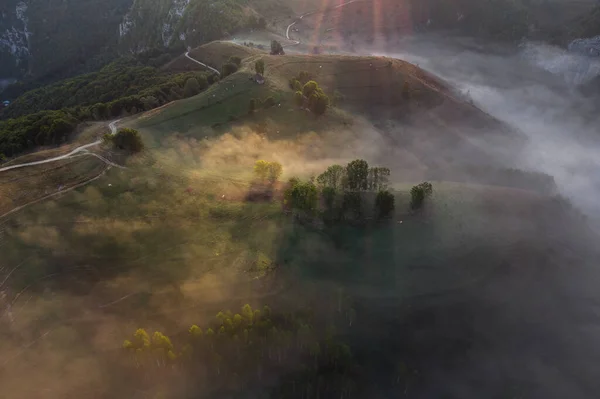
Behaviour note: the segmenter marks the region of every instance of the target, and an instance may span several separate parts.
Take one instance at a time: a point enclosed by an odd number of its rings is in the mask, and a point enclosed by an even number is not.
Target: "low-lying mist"
[[[514,127],[526,135],[529,140],[515,167],[542,172],[554,177],[563,195],[582,208],[591,216],[598,217],[600,210],[597,199],[600,192],[600,161],[597,156],[600,145],[600,99],[583,97],[577,85],[584,85],[600,73],[600,60],[571,53],[559,48],[540,43],[525,43],[515,50],[478,44],[468,39],[452,39],[428,36],[407,39],[395,49],[383,51],[366,47],[362,52],[404,59],[434,73],[447,81],[484,111]]]

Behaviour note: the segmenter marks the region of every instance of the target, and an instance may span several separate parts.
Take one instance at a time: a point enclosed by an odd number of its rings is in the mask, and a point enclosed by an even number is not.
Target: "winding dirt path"
[[[221,76],[221,73],[216,69],[197,60],[193,58],[189,55],[189,51],[185,53],[185,57],[194,62],[214,72],[219,76]]]
[[[82,152],[87,152],[87,149],[91,147],[96,146],[102,143],[101,139],[94,142],[80,146],[68,153],[60,156],[47,159],[43,160],[14,165],[2,168],[0,168],[0,172],[31,166],[39,165],[57,161],[67,159],[72,157]],[[121,120],[116,120],[111,122],[110,122],[108,126],[110,130],[112,135],[116,134],[117,130],[116,124]],[[96,156],[105,162],[113,166],[118,166],[111,162],[106,160],[100,156]]]
[[[290,47],[300,45],[301,41],[290,38],[290,32],[291,28],[299,22],[305,17],[321,12],[325,13],[325,12],[337,9],[356,2],[363,1],[367,0],[352,0],[345,2],[333,7],[327,8],[323,10],[315,10],[307,12],[299,16],[299,18],[297,19],[288,26],[286,30],[286,38],[294,43],[282,47]]]

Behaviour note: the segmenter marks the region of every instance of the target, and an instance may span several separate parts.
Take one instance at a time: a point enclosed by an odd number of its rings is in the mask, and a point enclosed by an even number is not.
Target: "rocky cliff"
[[[20,78],[27,76],[52,79],[96,69],[119,54],[138,53],[146,50],[174,46],[197,45],[207,41],[216,39],[240,29],[258,26],[261,16],[274,9],[290,14],[284,0],[102,0],[49,0],[42,2],[31,0],[3,0],[0,6],[0,78]]]

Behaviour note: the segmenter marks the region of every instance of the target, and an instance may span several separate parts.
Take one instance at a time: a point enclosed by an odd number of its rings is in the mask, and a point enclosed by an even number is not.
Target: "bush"
[[[186,82],[184,88],[184,95],[186,98],[197,95],[200,91],[200,85],[197,79],[195,78],[188,78]]]
[[[232,63],[227,63],[222,66],[222,78],[224,78],[238,71],[238,67],[236,64]]]
[[[115,148],[133,153],[139,152],[144,148],[143,142],[140,135],[138,131],[133,129],[127,128],[121,128],[115,135],[110,137],[110,140]]]
[[[238,66],[238,67],[241,66],[242,61],[241,57],[235,56],[231,56],[228,61],[228,63],[232,63]]]
[[[301,86],[300,82],[297,79],[293,78],[289,80],[289,86],[291,89],[298,90],[297,87],[300,86],[300,90],[302,89]]]
[[[394,209],[395,205],[395,198],[389,191],[383,190],[378,192],[375,202],[375,209],[377,217],[386,217],[390,215]]]

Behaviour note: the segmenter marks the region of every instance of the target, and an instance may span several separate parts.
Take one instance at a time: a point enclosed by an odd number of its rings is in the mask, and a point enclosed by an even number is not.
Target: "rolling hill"
[[[407,62],[390,58],[324,55],[297,55],[271,56],[259,50],[224,42],[214,42],[190,51],[195,58],[217,68],[232,55],[243,58],[241,69],[200,95],[176,103],[140,118],[136,125],[152,133],[153,137],[164,137],[172,132],[198,138],[225,131],[231,126],[255,125],[268,122],[269,128],[281,137],[288,137],[311,131],[322,132],[345,129],[359,133],[367,123],[388,146],[409,155],[397,158],[391,151],[385,157],[399,166],[406,163],[418,170],[441,171],[451,165],[464,167],[473,164],[495,166],[508,165],[510,158],[500,159],[495,154],[502,152],[516,157],[524,138],[518,133],[481,111],[440,79]],[[322,117],[315,119],[297,108],[293,101],[293,92],[288,83],[302,71],[307,72],[332,99],[337,98],[335,106]],[[248,116],[248,104],[252,98],[263,99],[273,96],[278,106],[262,110],[254,116]],[[252,81],[255,60],[265,61],[266,85],[259,85]],[[178,68],[193,64],[181,56],[171,63],[171,67]],[[403,98],[403,88],[406,83],[410,89],[410,101]]]
[[[595,390],[598,381],[588,367],[596,357],[582,343],[589,329],[579,319],[586,310],[578,305],[594,301],[595,279],[585,284],[582,271],[597,258],[585,219],[555,194],[549,177],[505,169],[522,146],[523,136],[473,106],[444,81],[404,61],[387,58],[328,55],[274,55],[226,42],[213,42],[190,51],[197,60],[219,69],[231,56],[242,57],[240,69],[200,93],[127,118],[118,125],[138,128],[147,148],[142,153],[122,159],[126,169],[108,169],[94,157],[71,158],[49,168],[12,170],[0,177],[0,213],[55,192],[85,182],[90,183],[0,218],[1,285],[0,308],[0,384],[6,397],[141,397],[147,392],[168,397],[239,397],[262,395],[277,397],[395,397],[408,391],[417,397],[492,397],[499,393],[537,398],[557,397],[584,378],[578,399]],[[397,208],[391,218],[357,223],[309,223],[285,209],[283,181],[295,176],[308,180],[335,163],[344,165],[358,157],[391,169],[390,190]],[[297,105],[289,81],[303,72],[311,76],[335,103],[319,117]],[[284,169],[279,181],[268,187],[253,176],[255,160],[278,161]],[[424,179],[433,179],[434,192],[420,210],[411,208],[410,187]],[[133,354],[125,341],[138,329],[164,332],[170,339],[157,343],[161,335],[153,334],[146,346]],[[200,325],[206,332],[196,356],[185,344]],[[169,71],[202,69],[182,56],[165,67]],[[265,84],[253,80],[256,60],[265,61]],[[240,309],[246,303],[259,310],[237,318],[226,309]],[[575,355],[566,362],[543,363],[565,352]],[[564,376],[555,384],[548,384],[547,373]],[[263,329],[268,332],[256,340],[246,338]],[[245,324],[238,334],[232,320]],[[256,109],[249,108],[252,99],[259,100]],[[218,353],[217,346],[234,343]]]

